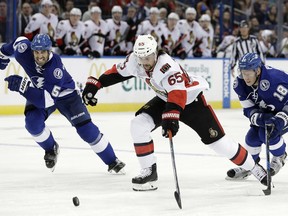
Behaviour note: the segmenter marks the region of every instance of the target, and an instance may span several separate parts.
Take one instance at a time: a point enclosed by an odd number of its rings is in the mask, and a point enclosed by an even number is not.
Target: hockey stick
[[[266,151],[266,158],[267,180],[267,188],[264,190],[263,191],[265,195],[270,195],[271,193],[271,183],[272,181],[271,177],[270,160],[270,149],[269,151],[270,143],[270,136],[272,132],[274,129],[274,125],[272,124],[265,124],[265,133]]]
[[[181,201],[180,190],[178,182],[177,172],[176,168],[175,157],[173,145],[172,134],[172,133],[169,129],[168,133],[170,145],[170,150],[171,154],[172,164],[174,176],[176,187],[176,191],[174,192],[174,196],[178,205],[180,209],[182,209],[182,205]]]

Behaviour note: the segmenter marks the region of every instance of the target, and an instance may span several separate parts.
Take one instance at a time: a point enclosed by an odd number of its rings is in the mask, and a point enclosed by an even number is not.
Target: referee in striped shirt
[[[266,63],[265,62],[264,56],[258,40],[255,35],[250,35],[249,32],[249,28],[248,23],[245,19],[240,22],[240,35],[235,41],[233,45],[232,54],[230,59],[231,71],[233,77],[237,76],[237,74],[235,74],[235,68],[237,60],[239,60],[244,54],[249,53],[257,53],[260,57],[262,61],[262,63]]]

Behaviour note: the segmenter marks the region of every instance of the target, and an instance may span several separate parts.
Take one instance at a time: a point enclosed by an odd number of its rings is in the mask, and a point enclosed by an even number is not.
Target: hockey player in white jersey
[[[111,11],[112,15],[112,18],[106,20],[108,28],[108,34],[106,42],[105,51],[105,55],[126,55],[130,52],[132,51],[132,46],[127,46],[126,39],[127,36],[129,31],[129,26],[126,21],[122,21],[122,17],[123,11],[121,7],[117,5],[113,7]]]
[[[186,9],[185,14],[185,19],[180,20],[177,24],[180,30],[181,34],[185,34],[188,36],[182,41],[182,45],[185,49],[185,50],[187,57],[200,57],[202,56],[202,52],[199,47],[200,45],[205,39],[206,34],[200,25],[195,19],[196,19],[197,11],[193,8],[191,7]]]
[[[214,30],[211,24],[211,19],[209,15],[207,14],[202,14],[199,20],[200,25],[204,31],[206,35],[205,38],[206,39],[202,41],[204,42],[200,44],[199,47],[201,49],[202,53],[202,57],[211,57],[212,55],[212,50],[214,35]]]
[[[138,29],[136,33],[136,37],[139,35],[150,34],[154,37],[158,44],[158,46],[161,46],[162,42],[162,38],[161,37],[163,34],[163,30],[165,27],[163,22],[160,22],[159,17],[159,9],[156,7],[151,7],[149,11],[149,17],[148,19],[143,21],[139,24]]]
[[[185,52],[185,50],[182,46],[181,44],[182,40],[188,35],[181,35],[179,28],[176,27],[178,20],[179,22],[179,15],[173,12],[168,15],[167,22],[168,23],[164,24],[163,31],[162,39],[163,39],[162,47],[164,47],[165,51],[171,55],[172,57],[176,56],[181,58],[183,52]]]
[[[62,52],[62,54],[69,55],[81,55],[82,53],[78,43],[83,40],[84,28],[84,22],[80,21],[82,13],[80,9],[76,8],[73,8],[70,12],[69,20],[63,20],[58,23],[56,31],[56,41],[58,46]]]
[[[83,101],[87,104],[96,105],[97,101],[94,98],[99,89],[109,86],[134,77],[138,77],[144,80],[155,92],[156,96],[136,112],[136,116],[131,122],[131,134],[134,144],[135,151],[140,163],[141,169],[140,175],[132,178],[133,189],[137,191],[149,190],[153,190],[157,189],[156,182],[158,178],[157,172],[156,159],[154,152],[154,143],[150,133],[158,127],[162,125],[162,135],[167,138],[170,131],[173,137],[176,135],[179,129],[179,121],[181,121],[195,131],[201,138],[202,142],[219,154],[228,158],[235,164],[251,171],[260,182],[265,185],[267,184],[266,172],[263,167],[255,163],[252,157],[245,148],[228,137],[224,131],[211,106],[206,103],[203,91],[208,88],[208,83],[201,77],[192,76],[187,74],[179,64],[166,53],[157,49],[157,43],[152,35],[139,35],[136,41],[133,49],[133,53],[127,56],[125,61],[114,66],[98,78],[90,76],[87,81],[86,85],[82,94]]]
[[[102,10],[97,6],[95,6],[90,9],[91,19],[84,22],[85,25],[84,38],[87,42],[86,46],[83,51],[83,53],[91,58],[98,58],[102,56],[103,56],[104,50],[105,41],[108,33],[108,28],[107,23],[101,18]]]
[[[58,22],[58,17],[55,15],[51,13],[52,7],[53,4],[51,0],[42,0],[41,4],[40,5],[40,12],[33,15],[29,22],[24,31],[25,36],[31,41],[35,35],[39,33],[43,34],[47,34],[49,35],[52,42],[52,46],[56,46],[55,37],[56,33],[56,29]]]
[[[268,29],[266,29],[261,32],[261,41],[260,39],[259,44],[262,50],[263,54],[265,58],[272,58],[276,57],[276,54],[275,49],[272,43],[274,38],[275,38],[273,31]]]

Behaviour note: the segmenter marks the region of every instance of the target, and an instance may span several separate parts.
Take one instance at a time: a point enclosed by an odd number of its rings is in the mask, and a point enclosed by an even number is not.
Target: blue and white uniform
[[[247,86],[244,80],[240,75],[235,79],[233,88],[238,95],[241,104],[243,108],[244,115],[250,119],[253,113],[258,112],[263,113],[267,115],[267,119],[282,111],[288,112],[288,108],[287,104],[288,100],[288,74],[280,70],[265,65],[261,65],[261,73],[258,79],[259,83],[258,86]],[[253,155],[254,160],[259,160],[259,154],[261,151],[261,146],[265,141],[265,130],[263,126],[256,124],[252,122],[249,130],[246,136],[246,147],[248,151]],[[285,151],[286,145],[282,136],[280,136],[270,140],[270,151],[274,156],[278,156],[283,155]],[[287,132],[288,128],[283,128],[283,133]]]
[[[50,51],[49,60],[42,66],[36,64],[31,46],[31,42],[25,37],[19,37],[13,43],[4,44],[1,48],[1,52],[6,56],[10,56],[14,55],[16,59],[23,68],[31,80],[30,84],[24,92],[16,90],[27,99],[25,110],[25,127],[35,140],[45,151],[49,151],[53,148],[55,141],[51,132],[45,124],[45,122],[49,115],[57,109],[68,119],[72,126],[76,128],[77,132],[82,139],[89,144],[95,153],[102,159],[105,164],[109,165],[117,159],[111,145],[99,130],[97,126],[92,122],[86,106],[82,103],[82,99],[74,81],[63,65],[60,56]]]

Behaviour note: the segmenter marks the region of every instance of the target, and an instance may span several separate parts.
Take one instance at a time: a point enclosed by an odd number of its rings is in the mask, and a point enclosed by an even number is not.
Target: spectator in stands
[[[196,5],[196,11],[198,15],[199,19],[200,18],[202,14],[206,14],[206,11],[209,10],[210,10],[210,8],[209,1],[207,0],[200,0]]]
[[[28,3],[23,3],[22,7],[21,8],[21,13],[19,15],[19,35],[24,35],[24,31],[30,20],[32,16],[32,8],[30,4]]]
[[[6,27],[7,11],[7,5],[6,1],[2,0],[0,2],[0,42],[6,42]]]
[[[74,9],[74,1],[72,0],[67,0],[65,6],[64,12],[61,14],[61,18],[64,19],[69,19],[70,12],[72,9],[73,7]]]
[[[51,13],[52,7],[53,4],[51,0],[42,0],[41,3],[40,8],[40,12],[33,15],[30,21],[24,31],[25,35],[28,39],[32,41],[33,37],[37,34],[39,33],[43,34],[47,34],[49,35],[53,45],[53,48],[56,44],[55,39],[56,27],[58,23],[58,17]]]
[[[270,25],[271,27],[277,25],[277,9],[276,5],[272,4],[274,5],[271,5],[269,9],[267,14],[267,18],[266,25]]]
[[[260,31],[260,27],[259,22],[256,16],[251,16],[250,19],[250,34],[255,35],[257,38]]]
[[[136,39],[136,34],[138,27],[138,26],[141,22],[142,21],[138,19],[137,14],[137,10],[134,6],[130,6],[128,9],[127,14],[124,20],[125,21],[126,21],[129,26],[129,32],[127,38],[126,37],[127,43],[131,44],[128,46],[133,46]]]
[[[99,58],[103,56],[104,50],[105,41],[108,33],[108,27],[106,22],[101,18],[102,10],[97,6],[95,6],[90,9],[91,19],[88,20],[84,22],[85,26],[84,38],[87,42],[84,46],[83,53],[89,57],[90,58]]]
[[[80,50],[79,43],[83,40],[84,30],[84,22],[80,21],[82,13],[80,9],[76,8],[72,8],[69,13],[69,19],[60,21],[57,26],[56,40],[57,44],[61,51],[63,55],[82,55],[81,48]]]
[[[91,19],[91,8],[95,6],[98,6],[99,5],[98,0],[91,0],[88,6],[88,10],[84,12],[84,13],[82,17],[82,21],[84,22],[90,19]]]

